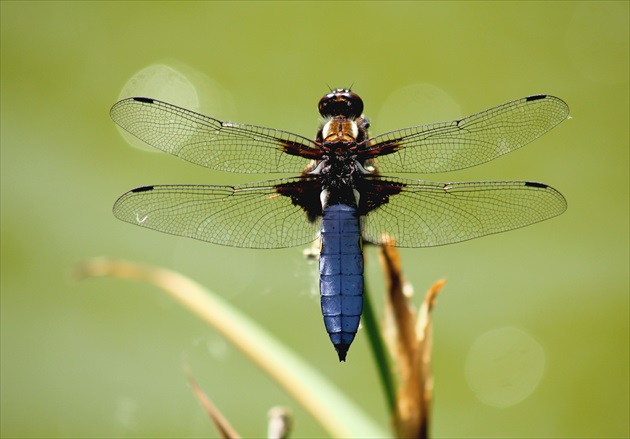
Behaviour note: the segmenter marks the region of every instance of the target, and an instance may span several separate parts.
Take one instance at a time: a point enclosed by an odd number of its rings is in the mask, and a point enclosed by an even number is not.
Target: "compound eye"
[[[324,117],[336,117],[340,116],[352,119],[359,117],[363,111],[363,103],[361,98],[355,93],[347,89],[336,89],[321,98],[318,106],[320,114]]]

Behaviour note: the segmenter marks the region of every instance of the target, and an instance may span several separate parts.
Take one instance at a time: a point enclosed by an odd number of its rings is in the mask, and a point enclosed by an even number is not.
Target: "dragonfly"
[[[320,237],[319,280],[321,306],[325,327],[340,361],[344,361],[358,329],[363,306],[363,242],[402,247],[428,247],[445,245],[519,228],[557,216],[566,210],[568,204],[562,194],[547,184],[531,181],[440,182],[385,176],[380,172],[403,173],[435,173],[457,170],[482,164],[527,145],[569,117],[569,108],[562,99],[544,94],[524,97],[460,119],[405,128],[369,137],[370,120],[363,114],[363,100],[352,90],[339,87],[319,99],[318,108],[322,121],[314,139],[276,129],[219,120],[153,98],[133,97],[119,101],[111,108],[110,116],[117,125],[149,145],[187,161],[213,170],[244,173],[294,173],[292,177],[235,185],[155,185],[138,187],[123,194],[114,204],[113,213],[119,219],[142,227],[220,245],[248,248],[273,249],[305,245]]]

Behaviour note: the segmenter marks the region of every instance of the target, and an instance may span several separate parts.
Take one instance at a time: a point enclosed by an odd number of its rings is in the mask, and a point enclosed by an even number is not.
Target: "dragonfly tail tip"
[[[350,346],[351,345],[343,343],[341,344],[337,344],[336,343],[335,348],[338,354],[339,360],[341,362],[345,362],[346,358],[347,352]]]

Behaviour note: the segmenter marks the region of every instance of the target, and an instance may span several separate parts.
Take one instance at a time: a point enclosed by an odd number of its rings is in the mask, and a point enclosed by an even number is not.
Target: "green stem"
[[[381,382],[387,401],[388,406],[392,420],[395,413],[396,402],[394,382],[385,346],[379,330],[375,313],[370,300],[370,296],[367,286],[367,282],[365,282],[364,291],[364,302],[362,318],[366,331],[369,343],[374,357]]]

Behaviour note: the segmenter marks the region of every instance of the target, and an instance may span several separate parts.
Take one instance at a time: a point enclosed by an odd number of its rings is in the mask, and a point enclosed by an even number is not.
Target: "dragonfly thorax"
[[[332,144],[341,143],[346,143],[350,142],[355,143],[359,134],[359,129],[355,120],[351,120],[339,117],[335,117],[326,122],[322,128],[322,134],[323,142]]]

